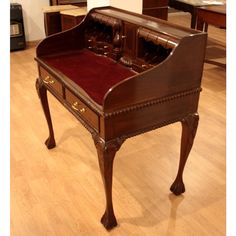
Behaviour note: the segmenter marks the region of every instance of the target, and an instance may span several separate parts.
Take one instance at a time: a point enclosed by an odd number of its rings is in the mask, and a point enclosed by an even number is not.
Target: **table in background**
[[[219,6],[210,6],[198,7],[197,10],[197,29],[200,30],[207,32],[208,24],[214,25],[214,26],[222,28],[226,28],[226,5],[221,5]]]
[[[62,31],[69,29],[79,24],[84,18],[87,13],[87,8],[86,7],[75,9],[62,11],[60,12],[61,18],[61,23]]]
[[[199,30],[207,32],[208,26],[208,24],[210,24],[220,28],[226,28],[226,5],[223,5],[219,6],[212,6],[198,7],[197,10],[197,24],[196,28]],[[226,64],[224,63],[219,62],[216,60],[211,58],[207,58],[207,53],[206,55],[205,62],[211,64],[212,64],[226,68]],[[207,50],[208,52],[208,48],[207,46]]]
[[[143,0],[142,14],[151,16],[159,18],[166,20],[167,20],[168,16],[168,0]]]
[[[169,0],[169,6],[176,9],[181,11],[188,12],[191,14],[191,28],[195,29],[197,20],[197,9],[198,7],[214,5],[222,3],[222,4],[225,3],[225,0],[216,0],[212,1],[200,0]]]
[[[62,29],[61,24],[61,20],[60,11],[67,10],[78,9],[78,7],[73,5],[60,5],[56,6],[48,6],[43,8],[44,18],[45,35],[48,36],[56,33],[61,32]]]

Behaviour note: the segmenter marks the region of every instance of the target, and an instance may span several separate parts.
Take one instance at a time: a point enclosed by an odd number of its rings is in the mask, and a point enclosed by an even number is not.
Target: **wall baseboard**
[[[26,41],[26,47],[28,48],[32,47],[36,47],[41,40],[35,40],[33,41]]]

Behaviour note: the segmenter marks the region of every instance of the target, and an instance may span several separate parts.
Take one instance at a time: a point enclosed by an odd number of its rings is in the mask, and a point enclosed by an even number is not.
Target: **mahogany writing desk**
[[[185,189],[182,177],[184,167],[195,137],[199,117],[197,113],[206,43],[207,33],[177,26],[162,20],[110,7],[91,9],[79,25],[71,29],[48,37],[39,44],[36,51],[36,60],[38,64],[39,76],[36,81],[36,86],[48,124],[49,136],[45,143],[49,149],[56,147],[47,97],[47,91],[53,94],[61,103],[66,108],[85,126],[92,135],[97,151],[100,169],[104,184],[106,197],[106,209],[101,221],[106,228],[110,229],[117,225],[112,203],[112,177],[113,161],[116,153],[127,138],[176,122],[182,122],[182,133],[179,169],[175,180],[170,189],[176,195],[183,193]]]

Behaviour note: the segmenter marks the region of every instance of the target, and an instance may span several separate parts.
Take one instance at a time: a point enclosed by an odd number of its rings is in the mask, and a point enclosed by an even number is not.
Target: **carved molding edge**
[[[94,132],[91,132],[96,148],[98,144],[100,146],[105,150],[107,150],[108,146],[109,148],[113,147],[115,151],[118,151],[120,147],[126,139],[145,133],[162,127],[165,126],[178,122],[183,122],[181,121],[188,122],[188,117],[197,115],[198,117],[198,113],[196,112],[194,113],[192,113],[185,116],[178,117],[175,119],[168,120],[164,121],[152,126],[148,127],[144,129],[141,129],[126,135],[123,135],[114,139],[107,141],[106,141],[100,137],[98,133]]]
[[[163,103],[173,101],[171,100],[179,99],[183,98],[183,97],[199,93],[203,90],[201,88],[197,88],[192,90],[191,90],[180,93],[170,96],[162,98],[155,99],[150,101],[125,108],[120,110],[109,113],[104,113],[104,116],[105,118],[115,116],[124,113],[130,112],[135,110],[139,110],[144,108],[149,107],[154,105]]]
[[[125,136],[123,137],[126,139],[142,134],[156,129],[160,128],[164,126],[166,126],[173,123],[180,122],[183,118],[182,116],[181,118],[171,119],[173,120],[168,120],[164,121],[152,126],[148,127],[144,129],[140,130],[137,131],[132,133]]]
[[[125,140],[132,137],[148,132],[162,127],[165,126],[178,122],[183,122],[185,123],[194,122],[196,121],[192,121],[191,117],[197,117],[197,121],[194,125],[195,128],[198,124],[199,118],[199,114],[196,112],[192,113],[191,113],[184,116],[178,117],[175,119],[168,120],[164,121],[152,126],[145,128],[146,129],[141,129],[137,131],[127,135],[120,137]],[[196,129],[192,134],[193,140],[196,134]],[[188,125],[190,125],[189,123]]]

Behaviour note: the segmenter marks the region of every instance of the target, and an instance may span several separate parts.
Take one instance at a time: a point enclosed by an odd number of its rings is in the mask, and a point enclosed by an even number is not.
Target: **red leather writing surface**
[[[79,51],[64,55],[59,55],[51,57],[45,57],[44,59],[47,64],[53,67],[61,72],[76,83],[85,90],[88,95],[99,104],[102,105],[103,98],[106,93],[112,86],[125,79],[134,75],[135,73],[129,69],[104,56],[94,54],[94,53],[86,49],[84,49]]]

